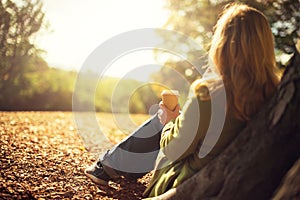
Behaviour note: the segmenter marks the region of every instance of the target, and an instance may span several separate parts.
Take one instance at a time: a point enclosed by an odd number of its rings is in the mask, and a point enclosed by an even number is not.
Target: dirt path
[[[141,199],[141,195],[149,179],[149,175],[144,177],[136,182],[132,182],[121,179],[114,182],[110,182],[108,186],[104,186],[98,187],[85,177],[83,170],[95,161],[95,157],[87,149],[80,136],[77,132],[75,126],[72,113],[58,112],[0,112],[0,146],[1,150],[0,157],[1,168],[0,185],[0,199],[129,199]],[[101,120],[102,127],[109,136],[111,141],[115,142],[124,137],[123,133],[113,126],[113,119],[105,114],[99,114],[98,119]],[[104,151],[111,145],[107,143],[99,146],[97,150]],[[137,124],[144,120],[146,116],[136,116]]]

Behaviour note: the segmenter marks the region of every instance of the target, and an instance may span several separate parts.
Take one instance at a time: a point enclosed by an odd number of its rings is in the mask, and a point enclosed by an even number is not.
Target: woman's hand
[[[179,104],[175,107],[174,111],[170,110],[164,105],[162,101],[159,104],[160,109],[159,109],[158,113],[158,117],[159,117],[161,123],[164,125],[171,121],[172,120],[177,118],[177,117],[180,113],[180,108]]]

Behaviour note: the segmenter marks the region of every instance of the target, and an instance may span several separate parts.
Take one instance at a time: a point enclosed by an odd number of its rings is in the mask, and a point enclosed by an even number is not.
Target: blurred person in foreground
[[[274,48],[274,39],[266,17],[259,11],[246,5],[233,3],[226,5],[215,26],[209,54],[210,65],[203,77],[192,84],[189,97],[181,112],[179,105],[173,110],[168,110],[161,102],[159,112],[148,120],[127,138],[99,158],[97,162],[85,170],[85,174],[93,181],[98,184],[106,184],[109,180],[122,176],[136,179],[154,169],[153,176],[145,192],[143,197],[151,197],[160,195],[172,188],[176,187],[195,174],[208,163],[217,156],[236,138],[248,121],[252,119],[273,94],[279,81],[275,73],[276,66]],[[212,104],[216,109],[225,110],[225,117],[223,123],[217,120],[217,124],[211,124],[211,120],[213,115]],[[205,136],[216,134],[221,123],[220,135],[210,144],[204,144]],[[225,104],[220,100],[223,96],[226,100]],[[133,152],[134,156],[125,152]]]

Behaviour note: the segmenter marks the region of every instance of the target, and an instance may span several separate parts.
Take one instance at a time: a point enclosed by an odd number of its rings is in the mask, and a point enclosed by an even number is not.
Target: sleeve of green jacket
[[[160,144],[162,150],[168,159],[172,161],[179,160],[183,159],[192,154],[196,152],[203,141],[208,128],[211,116],[211,100],[202,101],[196,96],[192,93],[183,108],[181,115],[177,117],[175,121],[169,123],[164,127]]]

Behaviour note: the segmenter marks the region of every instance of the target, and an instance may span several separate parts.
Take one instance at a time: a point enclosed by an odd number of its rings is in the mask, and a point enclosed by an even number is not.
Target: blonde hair
[[[274,39],[268,22],[264,15],[259,11],[246,5],[238,4],[228,4],[225,8],[215,27],[214,34],[210,48],[209,55],[222,78],[225,86],[228,103],[227,102],[228,109],[231,109],[240,120],[248,120],[260,109],[262,105],[271,95],[275,90],[278,80],[274,72],[276,64],[274,49]]]

